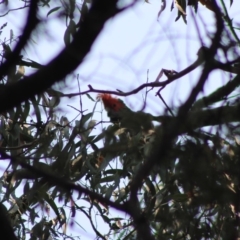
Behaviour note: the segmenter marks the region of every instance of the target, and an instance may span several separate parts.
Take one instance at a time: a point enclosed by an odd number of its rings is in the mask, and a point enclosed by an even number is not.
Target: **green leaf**
[[[27,194],[29,191],[30,187],[29,182],[26,182],[23,189],[24,194]]]
[[[100,183],[106,182],[110,182],[115,181],[115,175],[110,175],[112,176],[109,176],[101,178]]]
[[[87,97],[94,102],[96,101],[88,94],[86,94]]]
[[[14,36],[13,30],[11,28],[10,33],[10,45],[12,43]]]
[[[63,130],[63,137],[68,140],[69,140],[70,135],[69,131],[69,127],[67,126],[65,126]]]
[[[110,186],[107,190],[105,194],[105,198],[110,199],[114,190],[116,187],[112,186]]]
[[[103,220],[107,223],[110,223],[110,220],[107,216],[103,215],[102,216]]]
[[[176,194],[172,195],[172,200],[173,200],[177,202],[184,202],[188,200],[189,198],[187,194],[183,194],[179,193],[180,194]]]
[[[10,131],[8,132],[11,134],[12,138],[12,140],[18,140],[19,139],[19,135],[21,130],[19,124],[13,124],[11,127]],[[16,145],[11,145],[14,146],[18,146]]]
[[[113,174],[111,175],[119,174],[120,176],[124,174],[124,170],[122,169],[109,169],[103,172],[103,173],[107,175],[108,174]]]
[[[41,238],[42,238],[42,236],[44,225],[45,220],[43,218],[40,222],[35,225],[34,226],[31,230],[31,234],[36,237]]]
[[[60,208],[60,209],[63,216],[63,217],[61,218],[66,220],[67,219],[66,214],[66,213],[63,207]]]
[[[42,4],[43,3],[42,7],[46,6],[49,7],[51,6],[49,4],[50,0],[41,0]]]
[[[72,20],[70,20],[69,24],[64,34],[64,42],[66,46],[70,44],[72,40],[72,38],[75,34],[76,30],[76,23]]]
[[[124,218],[118,217],[114,217],[116,218],[111,218],[110,221],[117,221],[124,220]]]
[[[92,141],[92,143],[96,143],[97,142],[105,137],[105,133],[103,132],[98,135],[96,136],[95,137]]]
[[[152,182],[152,180],[151,182],[149,178],[147,178],[146,177],[145,182],[148,188],[147,191],[148,189],[148,193],[150,190],[151,195],[154,196],[156,195],[156,191],[154,186]]]
[[[74,16],[74,12],[76,4],[76,0],[69,0],[69,7],[70,5],[69,10],[70,8],[69,16],[72,20]]]
[[[42,171],[48,173],[52,174],[52,170],[51,166],[42,162],[40,162],[34,161],[34,162],[33,166]]]
[[[101,203],[98,203],[94,201],[92,203],[98,210],[101,216],[105,222],[110,224],[110,219],[105,215],[104,214],[101,207],[100,206]]]
[[[53,199],[48,193],[42,193],[42,196],[44,199],[51,207],[59,219],[60,219],[60,215],[58,209],[58,208]]]
[[[26,142],[28,143],[34,141],[35,138],[30,134],[29,133],[29,129],[25,127],[22,127],[22,129],[20,129],[20,138],[21,140]]]
[[[39,106],[39,102],[41,98],[38,99],[38,101],[36,100],[35,96],[31,98],[32,103],[34,108],[37,120],[38,123],[42,122],[41,121],[41,116]]]
[[[25,103],[23,107],[24,109],[22,113],[22,121],[26,121],[26,120],[29,115],[30,108],[30,104],[29,101],[25,101]]]
[[[4,24],[0,26],[0,30],[4,29],[7,25],[7,22],[4,23]]]
[[[84,126],[85,123],[92,117],[93,113],[89,113],[87,114],[82,116],[80,123],[81,121],[81,127]]]
[[[49,157],[57,157],[59,154],[61,150],[59,144],[60,143],[56,143],[52,149],[53,150],[49,153]]]
[[[38,214],[35,212],[35,208],[33,208],[29,210],[30,212],[30,218],[31,224],[34,224],[35,220],[35,218],[39,218]]]
[[[47,14],[47,17],[54,12],[58,11],[61,7],[62,6],[57,6],[59,7],[55,7],[50,10]]]

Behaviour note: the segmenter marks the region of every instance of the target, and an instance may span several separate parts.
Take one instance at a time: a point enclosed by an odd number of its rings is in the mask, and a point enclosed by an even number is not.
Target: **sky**
[[[162,68],[180,71],[195,61],[197,52],[201,45],[201,41],[208,47],[210,43],[209,38],[209,32],[214,32],[214,21],[213,14],[200,4],[197,15],[189,8],[187,8],[187,25],[180,18],[176,23],[177,9],[175,8],[170,13],[170,4],[168,4],[158,20],[157,17],[161,1],[155,0],[150,0],[149,3],[142,2],[109,20],[105,25],[104,29],[99,36],[92,47],[91,51],[80,66],[71,74],[67,76],[67,87],[63,88],[65,93],[78,92],[76,77],[78,73],[81,86],[81,91],[87,90],[90,83],[95,89],[130,91],[147,81],[151,82],[155,80]],[[44,20],[38,31],[34,33],[30,42],[23,53],[24,57],[33,60],[42,64],[47,64],[64,46],[63,37],[66,25],[64,19],[59,20],[56,13],[46,17],[46,13],[52,8],[60,5],[59,1],[55,1],[56,4],[51,5],[50,9],[46,9],[41,12],[41,16]],[[162,91],[162,95],[168,105],[174,108],[178,107],[186,99],[201,73],[201,66],[199,68],[168,86]],[[10,29],[14,29],[14,35],[19,36],[23,28],[26,16],[26,12],[22,11],[15,11],[0,19],[0,26],[7,20],[8,24],[2,35],[1,40],[3,37],[9,38]],[[204,89],[204,94],[210,93],[219,86],[229,80],[229,74],[223,73],[219,71],[215,71],[210,75],[209,80]],[[165,109],[164,106],[155,95],[157,88],[149,92],[147,104],[144,110],[155,115],[163,113]],[[130,108],[136,111],[142,109],[145,90],[134,95],[122,98]],[[79,97],[68,99],[63,99],[60,106],[64,111],[65,116],[69,116],[69,121],[77,115],[70,107],[66,107],[67,104],[79,108]],[[230,10],[230,16],[239,21],[239,3],[235,0]],[[84,107],[90,111],[94,108],[94,103],[85,96],[83,96]],[[98,102],[94,119],[99,120],[102,116],[102,106]],[[92,231],[84,234],[84,232],[78,229],[83,239],[91,239],[95,236]],[[22,5],[21,1],[9,1],[10,5],[11,3]],[[26,74],[32,73],[33,69],[26,69]],[[193,18],[194,17],[199,29],[199,35]],[[0,15],[4,12],[0,4]],[[97,94],[90,94],[94,99]],[[100,127],[95,132],[101,132]],[[165,76],[160,80],[166,80]],[[78,217],[84,219],[82,215]],[[106,118],[105,113],[102,117]],[[87,229],[91,229],[86,225]]]

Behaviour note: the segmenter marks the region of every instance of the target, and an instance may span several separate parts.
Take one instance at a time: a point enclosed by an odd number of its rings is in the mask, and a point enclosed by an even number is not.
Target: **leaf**
[[[70,19],[73,19],[74,15],[74,12],[76,4],[76,0],[69,0],[69,15]]]
[[[49,153],[49,157],[52,158],[52,157],[55,158],[58,156],[61,150],[59,144],[60,143],[56,143],[52,149],[53,150]]]
[[[87,97],[94,102],[96,101],[88,94],[86,94]]]
[[[35,225],[34,226],[31,230],[31,234],[36,237],[41,238],[42,238],[42,234],[45,220],[43,218],[40,222]]]
[[[64,34],[64,42],[66,46],[70,44],[74,35],[75,35],[76,29],[76,23],[72,20],[70,20],[69,24]]]
[[[10,45],[12,43],[14,35],[13,32],[12,28],[10,31]]]
[[[57,6],[59,7],[55,7],[50,10],[47,14],[47,17],[54,12],[58,11],[61,7],[62,6]]]
[[[29,182],[26,182],[24,186],[23,192],[25,193],[23,194],[28,194],[30,187]]]
[[[21,65],[27,66],[30,67],[39,69],[43,67],[43,65],[42,65],[37,62],[30,59],[27,59],[29,62],[22,60],[20,61]]]
[[[25,142],[28,143],[33,142],[35,138],[30,134],[28,128],[24,127],[23,126],[20,132],[20,140]]]
[[[216,215],[219,210],[219,207],[213,207],[215,208],[211,209],[212,210],[208,212],[210,213],[206,213],[206,216],[210,217]]]
[[[162,0],[161,8],[160,9],[157,16],[157,18],[158,20],[160,16],[163,11],[165,10],[166,6],[166,0]]]
[[[31,98],[32,103],[34,108],[37,120],[37,123],[40,123],[41,121],[41,116],[40,112],[39,105],[40,98],[38,99],[39,101],[36,100],[35,96]]]
[[[58,210],[58,208],[53,199],[48,193],[44,192],[44,194],[42,191],[41,195],[42,193],[42,196],[46,202],[50,205],[53,210],[58,218],[59,220],[60,218],[60,214]]]
[[[68,140],[69,140],[70,135],[69,131],[69,127],[67,126],[65,126],[63,130],[63,137]]]
[[[207,0],[200,0],[198,1],[208,9],[214,12],[216,11],[215,5],[211,2],[213,1]]]
[[[29,212],[30,210],[30,218],[31,224],[34,224],[36,216],[38,218],[39,218],[38,214],[35,212],[35,208],[30,209],[32,208],[30,208]]]
[[[180,6],[177,0],[176,0],[174,1],[175,5],[180,12],[184,15],[186,15],[186,14],[181,5]]]
[[[86,232],[88,231],[82,227],[77,221],[74,221],[75,225],[76,224],[82,229]],[[80,239],[80,238],[79,237],[79,239]]]
[[[51,174],[52,174],[52,170],[51,166],[42,162],[38,162],[34,161],[33,166],[44,172]]]
[[[28,100],[26,100],[24,105],[23,108],[24,109],[22,115],[22,121],[26,121],[26,120],[29,115],[30,108],[30,104]]]
[[[116,223],[117,227],[120,229],[124,228],[123,227],[120,220],[117,220]]]
[[[240,145],[240,138],[236,136],[234,136],[235,142],[239,147]]]
[[[112,175],[110,176],[109,176],[101,178],[100,183],[106,182],[110,182],[115,181],[115,177],[116,176]]]
[[[17,74],[20,76],[24,76],[25,74],[25,70],[24,66],[19,66],[18,71],[17,69]]]
[[[149,178],[147,178],[146,177],[145,182],[148,188],[147,191],[148,189],[148,193],[150,190],[151,195],[154,196],[156,195],[156,191],[154,186],[152,182],[152,180],[151,182]]]
[[[195,14],[197,12],[198,4],[198,0],[188,0],[188,4],[186,5],[193,7],[195,11]]]
[[[121,176],[124,174],[124,170],[122,169],[109,169],[105,171],[104,170],[104,174],[107,174],[105,175],[109,174],[113,175],[118,174]]]
[[[110,223],[110,220],[107,216],[103,215],[102,216],[103,220],[107,223]]]
[[[86,135],[89,135],[95,126],[96,124],[96,120],[93,120],[89,121],[89,122],[86,129],[87,131],[86,130]]]
[[[16,140],[19,139],[19,135],[21,130],[19,124],[15,124],[11,126],[11,130],[9,131],[12,137],[12,140]],[[17,146],[13,144],[12,146]]]
[[[4,43],[2,45],[4,52],[3,57],[7,59],[10,55],[12,51],[9,45],[8,45]]]
[[[55,237],[59,237],[58,233],[53,229],[51,228],[49,228],[49,230]],[[48,238],[48,239],[52,239],[52,238]],[[57,238],[54,238],[55,239],[57,240]],[[55,222],[54,225],[56,224]],[[52,221],[53,221],[53,220],[52,219]],[[70,237],[70,239],[71,239],[71,238]]]
[[[7,22],[4,23],[4,24],[0,26],[0,30],[4,29],[7,25]]]
[[[54,98],[53,96],[49,102],[49,106],[50,108],[54,108],[59,105],[60,101],[60,98],[56,96],[54,96]]]
[[[69,121],[67,117],[62,116],[60,120],[60,124],[65,126],[69,124]]]
[[[104,138],[106,134],[103,132],[98,135],[96,136],[95,137],[92,141],[92,143],[95,143]]]
[[[76,215],[76,208],[73,204],[73,206],[71,206],[71,213],[72,213],[71,217],[74,218]]]
[[[50,7],[50,6],[49,4],[50,0],[42,0],[40,1],[44,4],[41,6],[45,7],[44,6]]]
[[[177,202],[184,202],[188,200],[189,198],[188,194],[182,194],[180,193],[178,194],[179,193],[172,195],[172,200],[176,201]]]
[[[80,127],[82,128],[88,120],[92,117],[93,113],[89,113],[87,114],[82,116],[81,121],[80,120],[81,126]]]
[[[66,221],[67,217],[66,219],[66,214],[64,208],[62,207],[60,208],[61,212],[61,223],[59,227],[60,228],[61,226],[64,233],[65,234],[66,234],[67,226]]]
[[[46,91],[50,97],[56,96],[59,97],[63,96],[63,93],[52,88],[48,88]]]

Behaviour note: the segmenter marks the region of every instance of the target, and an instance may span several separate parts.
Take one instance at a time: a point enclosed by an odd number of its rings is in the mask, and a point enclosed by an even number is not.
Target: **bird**
[[[155,117],[148,113],[146,113],[142,111],[133,111],[128,107],[126,105],[122,100],[109,94],[105,93],[100,93],[102,94],[98,94],[97,99],[102,101],[103,104],[109,118],[112,123],[121,125],[120,126],[120,127],[128,129],[134,135],[139,133],[140,132],[147,132],[155,127],[151,121],[155,121],[157,117]]]

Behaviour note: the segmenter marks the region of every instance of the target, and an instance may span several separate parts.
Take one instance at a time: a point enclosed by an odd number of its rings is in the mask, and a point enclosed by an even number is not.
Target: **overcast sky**
[[[86,58],[84,63],[74,72],[80,75],[81,85],[81,91],[86,90],[88,84],[92,84],[95,88],[113,90],[118,89],[123,91],[127,91],[131,90],[147,81],[147,70],[149,70],[148,81],[154,81],[162,68],[171,69],[179,71],[191,64],[196,58],[196,54],[201,45],[194,21],[190,20],[195,14],[187,7],[187,14],[188,24],[186,25],[181,18],[176,23],[177,8],[170,12],[170,6],[169,4],[157,22],[157,15],[161,3],[157,0],[152,0],[149,4],[142,2],[138,4],[134,7],[118,15],[107,22],[104,29],[93,46],[91,52]],[[57,13],[52,14],[46,19],[47,8],[41,13],[45,19],[45,23],[40,27],[41,31],[39,31],[33,35],[32,40],[23,56],[45,65],[50,60],[64,47],[63,38],[65,27],[65,22],[57,19]],[[187,97],[193,85],[196,81],[200,73],[201,68],[198,69],[165,88],[162,93],[168,104],[176,106]],[[208,32],[204,29],[206,26],[208,31],[212,32],[214,24],[213,14],[200,4],[196,21],[200,29],[200,36],[203,42],[208,46],[209,42]],[[8,20],[8,29],[13,29],[16,36],[19,35],[24,25],[24,21],[19,21],[19,19],[24,19],[24,15],[16,18],[16,12],[12,12],[5,18],[0,18],[0,23]],[[147,111],[153,111],[160,114],[163,110],[163,105],[153,106],[159,101],[155,96],[156,89],[149,93]],[[135,110],[141,109],[144,90],[132,97],[128,97],[124,100]],[[209,91],[218,84],[222,84],[223,79],[221,75],[213,82],[208,82],[205,91]],[[70,87],[74,85],[74,90],[69,89],[69,92],[75,92],[76,75],[69,76]],[[233,13],[231,16],[236,17],[236,0],[231,8]],[[56,4],[51,6],[51,8],[60,5],[56,0]],[[27,73],[31,73],[32,69],[26,69]],[[4,34],[10,33],[5,30]],[[24,13],[20,11],[18,14]]]
[[[196,60],[196,54],[201,45],[192,15],[194,15],[200,31],[200,36],[203,41],[208,47],[210,43],[208,34],[214,30],[214,19],[212,13],[199,4],[198,16],[187,7],[187,25],[180,18],[176,23],[175,20],[177,13],[176,7],[171,13],[169,3],[157,22],[157,14],[159,10],[161,1],[157,0],[151,0],[149,4],[142,2],[138,4],[134,7],[118,15],[106,23],[104,29],[95,42],[89,54],[82,65],[73,74],[68,76],[68,87],[65,92],[78,92],[77,87],[76,74],[79,74],[80,78],[82,91],[86,90],[88,83],[98,89],[130,91],[147,81],[147,70],[149,70],[148,81],[154,81],[162,68],[171,69],[180,71]],[[51,14],[47,19],[46,14],[50,9],[45,9],[41,14],[45,19],[45,23],[40,28],[41,31],[35,32],[30,43],[23,53],[24,58],[28,58],[42,64],[46,64],[64,47],[63,36],[66,28],[64,27],[65,21],[57,19],[57,13]],[[164,98],[170,106],[179,106],[188,96],[192,87],[196,82],[201,72],[201,68],[198,69],[165,88],[162,93]],[[5,17],[0,18],[0,26],[7,21],[8,25],[4,31],[1,38],[3,41],[3,37],[9,38],[10,29],[13,29],[15,36],[19,36],[23,28],[26,15],[26,11],[11,12]],[[214,90],[218,86],[229,79],[229,74],[216,71],[209,76],[211,80],[206,84],[204,92],[209,93]],[[149,94],[147,105],[145,110],[154,114],[161,114],[164,110],[164,106],[155,95],[157,90],[153,89]],[[123,99],[133,110],[140,110],[142,107],[144,90],[135,95]],[[69,118],[77,116],[70,108],[66,110],[66,103],[79,107],[79,97],[72,99],[67,99],[63,100],[61,105],[66,113],[71,113]],[[230,16],[239,21],[239,2],[235,0],[230,11]],[[94,105],[87,97],[83,97],[84,108],[92,110]],[[94,235],[87,233],[80,239],[91,239]],[[17,4],[22,5],[21,1],[8,1],[11,3]],[[96,113],[93,118],[100,119],[100,114]],[[51,5],[51,8],[58,6],[60,1],[56,1],[56,5]],[[30,74],[32,69],[26,69],[26,73]],[[97,110],[103,109],[99,103]],[[91,96],[96,98],[96,93]],[[164,76],[162,80],[167,80]],[[78,217],[84,219],[82,215]],[[5,11],[1,11],[1,15]]]

